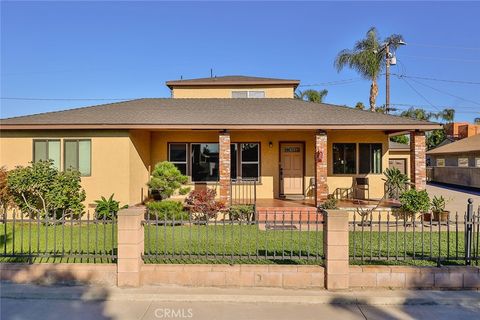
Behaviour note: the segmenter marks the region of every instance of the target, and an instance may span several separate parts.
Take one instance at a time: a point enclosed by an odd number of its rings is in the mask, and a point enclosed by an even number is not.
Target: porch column
[[[315,200],[315,205],[317,206],[326,200],[328,195],[327,176],[327,135],[325,131],[319,131],[315,136]]]
[[[416,190],[424,190],[426,187],[426,143],[425,132],[421,131],[415,131],[410,133],[410,169],[411,181],[415,186]]]
[[[231,175],[230,170],[231,155],[230,142],[230,133],[227,131],[222,131],[219,135],[219,171],[220,193],[220,200],[229,205],[231,197],[230,192]]]

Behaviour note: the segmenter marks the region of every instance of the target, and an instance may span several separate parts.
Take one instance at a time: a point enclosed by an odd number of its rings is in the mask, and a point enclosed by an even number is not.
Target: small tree
[[[188,180],[187,176],[181,174],[181,173],[175,165],[167,161],[157,163],[153,171],[152,176],[148,184],[149,188],[153,191],[158,192],[162,200],[168,198],[173,195],[174,192],[181,187],[181,185],[186,183]]]
[[[73,216],[79,216],[83,213],[84,207],[82,203],[85,199],[85,192],[81,187],[80,172],[69,170],[60,173],[54,166],[53,161],[49,160],[32,163],[31,166],[23,167],[20,166],[9,172],[7,181],[8,189],[11,194],[13,201],[20,209],[23,213],[27,213],[31,216],[39,216],[52,215],[62,213]]]

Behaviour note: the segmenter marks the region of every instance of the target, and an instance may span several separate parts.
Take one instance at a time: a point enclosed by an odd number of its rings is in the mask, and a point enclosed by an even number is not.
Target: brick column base
[[[221,132],[219,135],[219,171],[220,193],[220,200],[229,205],[231,198],[231,186],[230,188],[231,178],[230,168],[231,162],[230,135],[228,132]]]
[[[118,248],[117,271],[117,283],[119,287],[139,287],[141,281],[140,276],[143,263],[142,255],[144,251],[144,229],[142,222],[146,210],[142,208],[130,208],[126,209],[120,210],[118,214]]]
[[[341,210],[328,210],[324,217],[324,233],[323,231],[324,241],[325,267],[325,288],[329,290],[345,290],[349,288],[349,243],[348,220],[348,212]]]
[[[327,167],[327,136],[326,132],[320,132],[315,135],[315,157],[314,161],[315,165],[315,203],[317,207],[323,202],[327,199],[328,195],[327,174],[328,174]]]
[[[415,186],[416,190],[422,190],[426,189],[426,143],[425,132],[416,131],[410,133],[410,167],[411,181]]]

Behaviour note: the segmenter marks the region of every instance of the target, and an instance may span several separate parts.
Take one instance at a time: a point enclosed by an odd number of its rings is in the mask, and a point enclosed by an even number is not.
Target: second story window
[[[265,98],[265,91],[232,91],[232,98]]]

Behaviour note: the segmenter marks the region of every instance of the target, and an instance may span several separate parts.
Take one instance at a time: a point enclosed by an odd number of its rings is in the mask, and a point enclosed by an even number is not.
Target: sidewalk
[[[413,319],[428,317],[438,319],[472,319],[478,316],[480,309],[480,291],[402,291],[398,290],[333,292],[314,290],[256,289],[187,288],[179,287],[151,287],[124,289],[114,287],[52,286],[17,285],[8,283],[1,283],[1,319],[63,319],[67,316],[69,320],[80,319],[261,319],[317,319],[321,318],[340,319]]]

